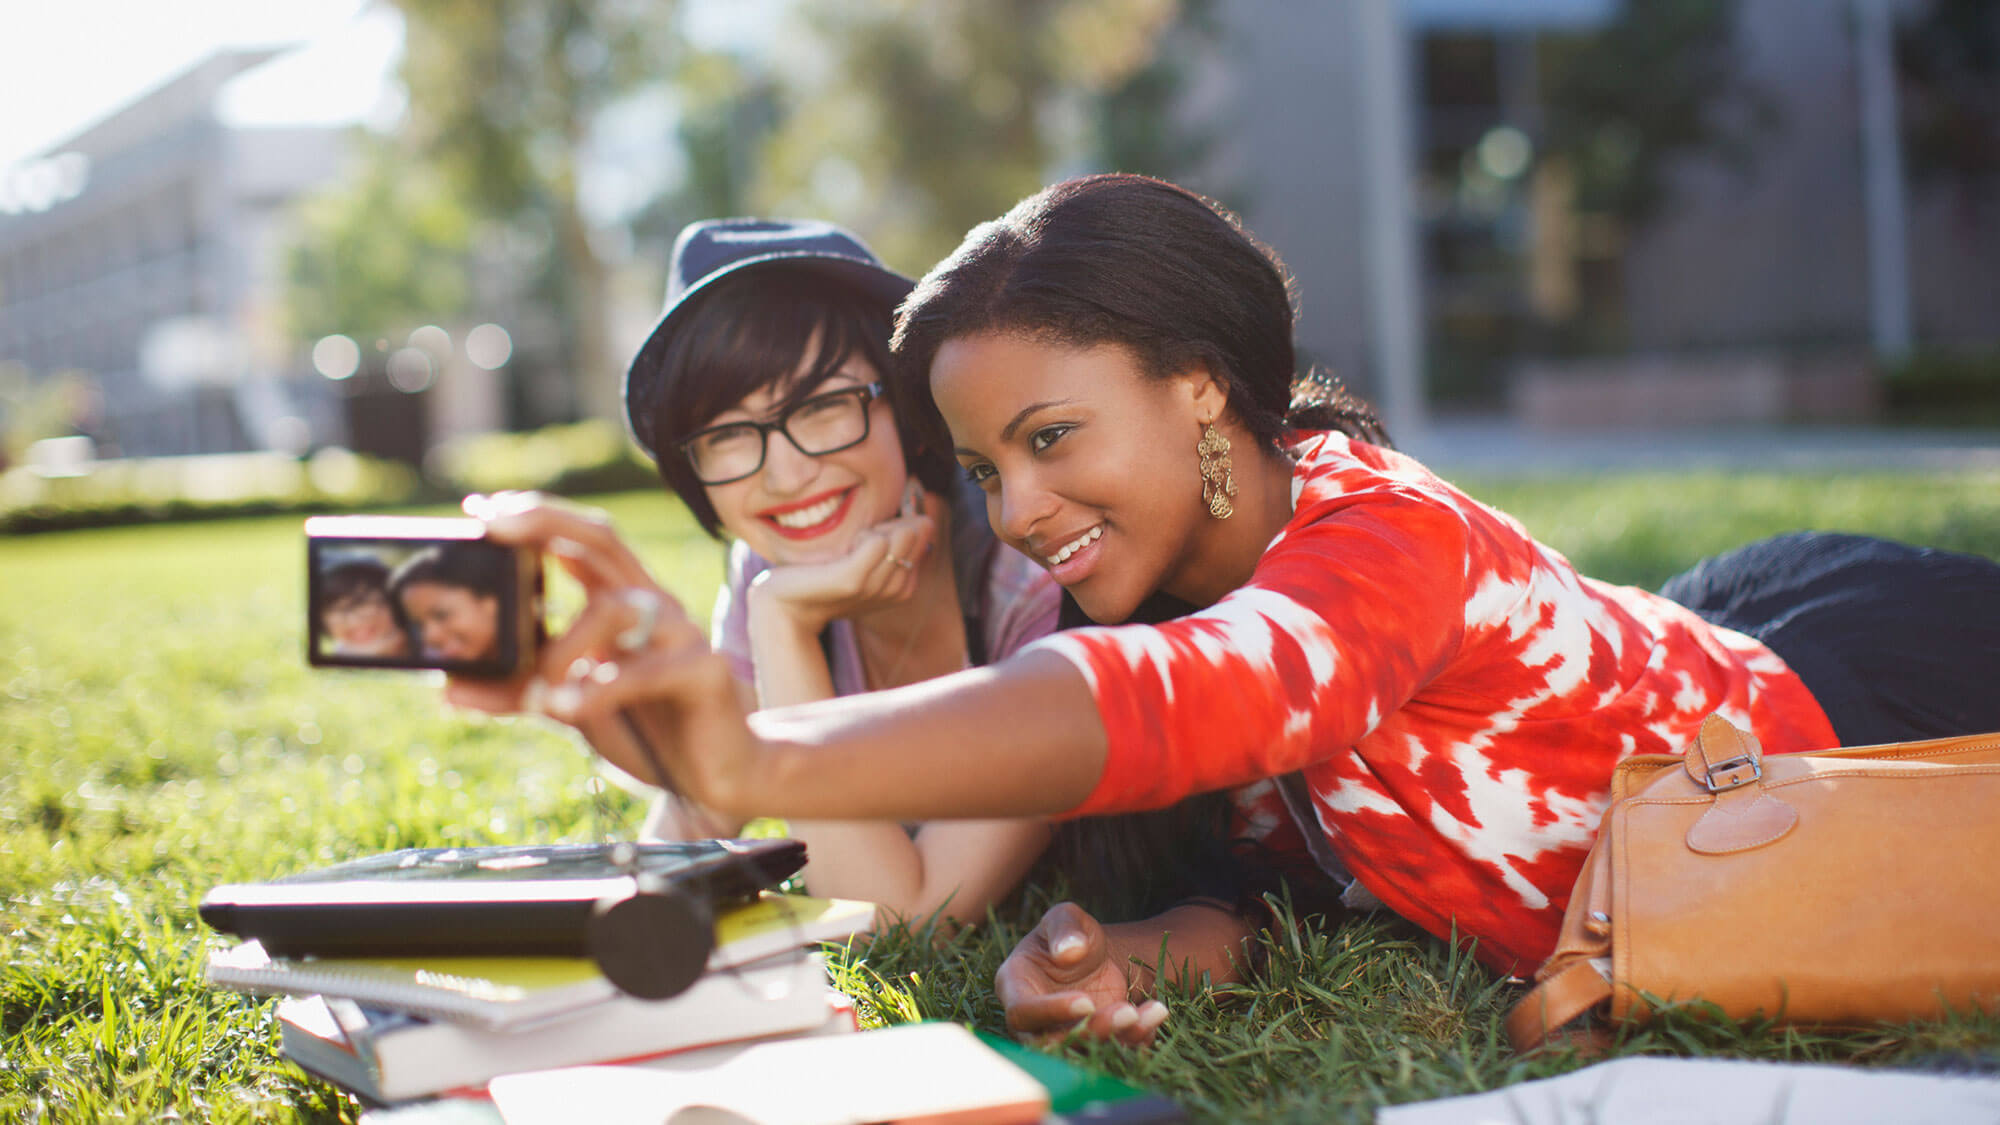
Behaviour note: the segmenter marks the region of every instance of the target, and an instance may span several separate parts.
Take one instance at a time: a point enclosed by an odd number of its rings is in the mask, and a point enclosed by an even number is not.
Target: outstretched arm
[[[796,821],[987,819],[1059,812],[1078,802],[1094,783],[1103,753],[1102,731],[1081,676],[1058,657],[1034,657],[890,692],[827,701],[751,715],[726,659],[714,653],[684,610],[660,589],[607,523],[572,510],[502,496],[471,510],[487,519],[493,538],[546,550],[581,584],[587,602],[569,628],[545,647],[533,674],[510,682],[452,679],[447,694],[457,704],[490,710],[538,709],[578,726],[605,758],[634,777],[668,786],[728,824],[757,814]],[[927,824],[913,844],[893,823],[840,827],[896,836],[884,862],[860,864],[868,883],[813,889],[884,902],[915,920],[945,904],[954,917],[976,917],[1019,879],[1048,840],[1045,824]],[[652,628],[642,639],[629,635],[645,618]],[[648,601],[660,608],[649,616],[638,607]]]
[[[532,677],[506,683],[453,679],[447,695],[461,705],[501,711],[530,706],[594,732],[616,727],[621,712],[643,739],[592,736],[593,745],[617,766],[642,779],[661,780],[697,803],[729,816],[774,815],[788,818],[918,820],[1046,815],[1070,810],[1089,795],[1104,767],[1105,731],[1082,673],[1060,656],[1031,650],[1005,662],[887,691],[747,714],[729,669],[682,607],[656,585],[607,522],[524,499],[488,512],[488,533],[498,541],[535,547],[553,554],[581,585],[587,601],[567,630],[544,647]],[[659,607],[655,614],[637,607],[648,600]]]

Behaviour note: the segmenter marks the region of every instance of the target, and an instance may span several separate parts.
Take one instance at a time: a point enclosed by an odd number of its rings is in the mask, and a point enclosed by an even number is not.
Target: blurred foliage
[[[79,373],[65,371],[37,382],[23,363],[0,361],[0,469],[19,462],[33,443],[46,438],[65,436],[75,432],[74,422],[85,411],[85,400],[91,392],[91,380]]]
[[[2000,174],[2000,5],[1991,0],[1930,0],[1920,16],[1899,28],[1895,47],[1908,166],[1917,177],[1962,177],[1990,180],[1986,199],[1992,200],[1990,178]]]
[[[2000,426],[2000,351],[1954,353],[1933,351],[1921,352],[1888,371],[1884,383],[1886,406],[1892,420],[1939,425]]]
[[[1157,33],[1151,58],[1122,81],[1105,89],[1095,102],[1095,157],[1103,169],[1145,174],[1179,182],[1218,198],[1229,198],[1241,204],[1242,191],[1204,182],[1203,168],[1220,138],[1210,123],[1191,117],[1182,99],[1195,78],[1198,65],[1220,52],[1226,36],[1214,0],[1180,0],[1177,15]]]
[[[1545,114],[1544,157],[1565,159],[1575,177],[1577,210],[1611,215],[1633,226],[1655,213],[1667,197],[1666,171],[1670,162],[1694,152],[1715,155],[1732,164],[1743,166],[1777,125],[1776,105],[1746,77],[1737,35],[1739,0],[1627,0],[1612,21],[1586,34],[1547,37],[1541,56]]]
[[[445,319],[473,302],[521,302],[554,319],[553,337],[543,347],[577,380],[576,393],[590,412],[612,417],[624,358],[609,352],[608,269],[581,202],[585,159],[602,113],[637,90],[672,76],[682,54],[675,6],[643,0],[521,0],[501,5],[465,0],[389,0],[404,20],[404,54],[399,74],[408,95],[408,115],[397,138],[367,151],[369,167],[338,199],[324,203],[325,215],[294,262],[294,309],[306,307],[329,285],[359,289],[349,308],[327,307],[318,323],[351,335],[391,334],[399,327]],[[354,254],[399,241],[410,245],[366,262]],[[417,264],[408,280],[398,280],[397,261]]]
[[[301,236],[287,254],[285,305],[290,329],[302,341],[340,332],[364,341],[373,337],[401,339],[418,326],[466,313],[470,302],[469,265],[473,216],[435,169],[409,158],[399,140],[357,134],[362,150],[360,175],[336,190],[307,199],[300,211]]]
[[[359,456],[344,450],[327,448],[304,462],[275,452],[150,459],[123,459],[94,462],[84,475],[46,478],[23,466],[0,473],[0,533],[12,534],[139,523],[197,520],[274,513],[386,507],[407,503],[426,494],[416,474],[398,463]]]
[[[746,214],[764,145],[781,120],[779,80],[767,63],[720,51],[692,51],[678,72],[674,93],[678,111],[672,138],[682,160],[681,176],[636,212],[630,224],[636,254],[653,269],[663,272],[680,229],[700,219]]]
[[[827,0],[803,7],[800,52],[818,63],[789,69],[781,96],[782,120],[763,153],[764,169],[750,200],[754,211],[837,215],[868,237],[886,260],[919,271],[951,250],[969,227],[996,216],[1055,177],[1098,165],[1099,128],[1116,122],[1116,138],[1130,149],[1139,141],[1164,154],[1165,142],[1137,126],[1138,106],[1164,103],[1166,92],[1148,72],[1163,36],[1185,15],[1175,0],[1026,0],[1002,5],[973,0]]]
[[[566,495],[662,487],[651,464],[639,456],[620,427],[597,418],[572,424],[549,426],[527,433],[491,433],[471,436],[438,446],[426,467],[431,476],[459,492],[492,492],[506,490],[533,490]]]
[[[0,473],[0,533],[20,533],[157,522],[202,520],[264,514],[396,507],[421,502],[450,502],[469,492],[535,490],[569,497],[623,491],[660,492],[662,485],[651,463],[640,457],[618,424],[593,419],[524,432],[479,434],[443,443],[432,451],[421,476],[406,465],[327,447],[302,462],[276,452],[94,462],[85,476],[45,478],[22,466]]]
[[[606,251],[628,232],[594,230],[581,202],[592,142],[608,111],[664,94],[660,146],[671,151],[672,183],[623,219],[645,261],[661,261],[679,228],[697,218],[754,212],[836,216],[871,239],[887,260],[917,272],[949,250],[969,227],[999,213],[1055,176],[1105,166],[1177,177],[1203,158],[1210,140],[1176,103],[1191,68],[1221,37],[1212,0],[1031,0],[1005,5],[969,0],[830,0],[786,8],[791,25],[760,53],[696,48],[683,36],[680,7],[627,0],[521,0],[498,6],[458,0],[389,0],[405,19],[407,118],[397,135],[366,144],[363,171],[334,195],[316,201],[289,264],[291,322],[303,339],[338,331],[359,339],[398,339],[416,325],[467,318],[546,319],[550,332],[517,334],[517,364],[571,372],[584,414],[617,417],[617,376],[627,357],[609,353],[612,282]]]

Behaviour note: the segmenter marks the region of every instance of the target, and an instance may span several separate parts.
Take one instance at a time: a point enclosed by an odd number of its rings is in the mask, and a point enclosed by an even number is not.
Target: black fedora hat
[[[651,432],[661,386],[659,371],[664,351],[689,300],[723,278],[751,270],[779,268],[809,270],[829,275],[883,301],[892,310],[913,289],[914,281],[888,269],[858,237],[836,225],[825,221],[749,218],[703,220],[684,227],[673,246],[664,311],[626,373],[624,395],[627,424],[640,447],[657,460],[657,436]]]

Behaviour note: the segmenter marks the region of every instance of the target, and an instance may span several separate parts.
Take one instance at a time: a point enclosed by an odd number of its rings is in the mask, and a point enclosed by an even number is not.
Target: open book
[[[495,1077],[489,1090],[507,1125],[569,1125],[582,1105],[598,1125],[841,1125],[854,1122],[921,1122],[939,1125],[1027,1125],[1042,1122],[1050,1109],[1049,1089],[957,1024],[926,1022],[829,1038],[783,1040],[749,1046],[714,1068],[663,1070],[589,1066]]]

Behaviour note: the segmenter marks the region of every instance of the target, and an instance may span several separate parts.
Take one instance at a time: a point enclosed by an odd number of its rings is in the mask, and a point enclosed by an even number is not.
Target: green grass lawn
[[[193,911],[204,889],[397,847],[593,839],[598,786],[581,745],[539,720],[490,720],[447,711],[425,675],[312,672],[302,663],[302,545],[296,518],[61,533],[0,541],[0,898],[0,1120],[353,1120],[360,1107],[282,1061],[269,1003],[204,988],[199,966],[212,940]],[[1517,989],[1435,942],[1388,923],[1358,922],[1329,933],[1301,926],[1272,938],[1268,966],[1257,983],[1181,995],[1154,1051],[1076,1047],[1084,1059],[1182,1099],[1204,1120],[1364,1120],[1378,1104],[1478,1090],[1579,1065],[1561,1054],[1522,1060],[1507,1052],[1497,1022]],[[1597,577],[1652,585],[1698,558],[1770,532],[1806,527],[1865,531],[2000,557],[2000,475],[1946,476],[1634,476],[1555,482],[1467,482]],[[1048,898],[1033,891],[993,926],[943,942],[892,932],[842,958],[841,977],[871,1022],[943,1017],[998,1028],[989,982],[999,959]],[[1711,1028],[1683,1018],[1629,1037],[1619,1050],[1892,1063],[1939,1051],[2000,1051],[2000,1019],[1842,1034]],[[721,576],[721,552],[672,505],[650,493],[602,499],[654,570],[703,614]],[[635,830],[640,805],[617,789],[604,794],[619,832]]]

